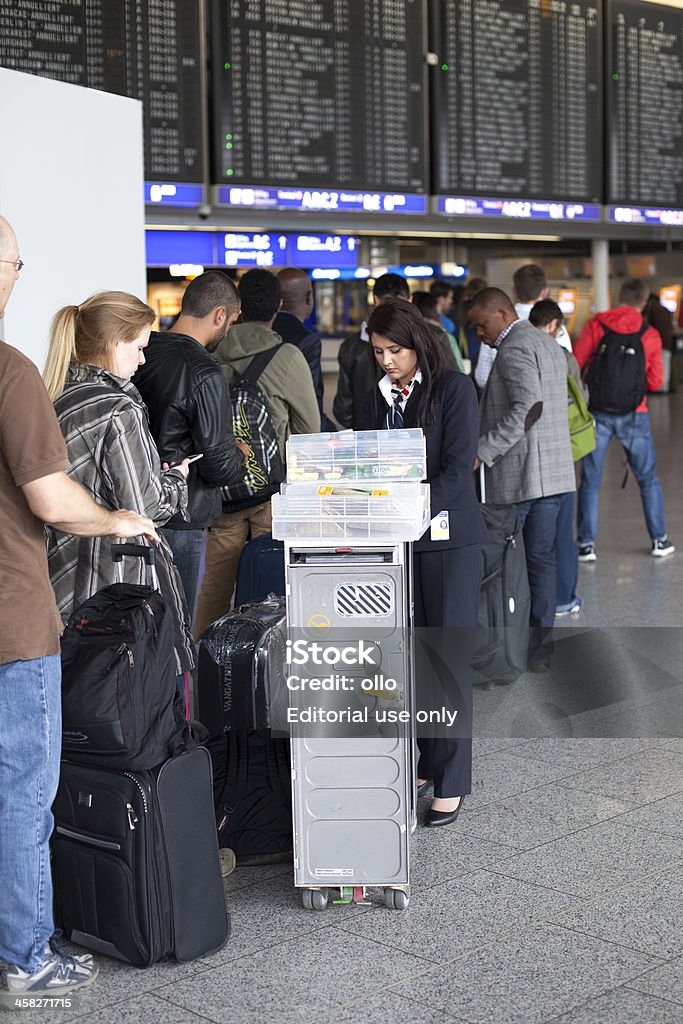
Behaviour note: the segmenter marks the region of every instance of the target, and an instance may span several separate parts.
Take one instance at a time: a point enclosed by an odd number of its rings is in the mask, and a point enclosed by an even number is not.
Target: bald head
[[[5,309],[9,298],[19,276],[15,263],[19,257],[18,245],[15,234],[10,224],[4,217],[0,216],[0,318],[4,315]]]
[[[477,307],[487,311],[500,310],[516,316],[515,309],[510,297],[501,289],[493,287],[487,287],[476,293],[472,303],[472,308]]]
[[[305,271],[294,268],[285,268],[277,274],[281,289],[283,310],[291,313],[303,320],[307,319],[313,307],[312,285],[309,276]]]
[[[0,257],[5,258],[7,253],[13,254],[13,248],[16,247],[16,240],[14,232],[10,224],[4,217],[0,216]]]

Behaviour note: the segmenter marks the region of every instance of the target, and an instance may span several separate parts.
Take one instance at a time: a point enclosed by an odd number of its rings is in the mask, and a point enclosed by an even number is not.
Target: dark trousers
[[[173,554],[173,559],[183,584],[189,616],[189,623],[193,621],[198,585],[198,581],[204,538],[204,530],[179,530],[162,528],[161,532],[167,541]]]
[[[414,553],[414,606],[415,626],[420,630],[429,626],[429,643],[444,651],[442,659],[456,682],[458,694],[449,694],[451,704],[459,704],[458,711],[461,721],[468,724],[467,735],[456,739],[440,736],[418,738],[420,757],[417,769],[418,777],[434,780],[434,797],[447,799],[471,793],[472,745],[471,732],[472,683],[471,664],[472,639],[477,626],[482,563],[481,546],[477,544],[459,548]],[[416,671],[420,672],[420,665],[416,663]]]
[[[575,492],[571,491],[562,495],[557,520],[555,542],[556,570],[556,604],[558,608],[569,606],[576,597],[576,589],[578,577],[578,546],[574,538],[574,524]]]
[[[552,630],[555,616],[557,595],[555,545],[558,517],[562,495],[554,495],[516,504],[523,532],[531,598],[529,661],[532,666],[534,662],[547,661],[553,653]]]

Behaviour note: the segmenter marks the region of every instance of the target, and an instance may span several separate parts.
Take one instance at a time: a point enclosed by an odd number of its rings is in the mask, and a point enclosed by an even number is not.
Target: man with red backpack
[[[583,459],[583,474],[578,497],[578,529],[579,561],[586,562],[596,561],[595,541],[598,523],[599,496],[603,465],[610,439],[615,436],[625,451],[629,466],[640,488],[646,525],[651,539],[653,556],[663,558],[676,550],[667,537],[662,492],[656,473],[656,457],[646,400],[646,390],[657,391],[662,385],[662,342],[659,334],[641,315],[650,293],[647,284],[639,279],[628,279],[621,285],[618,308],[597,314],[586,323],[574,347],[574,354],[584,374],[590,393],[589,407],[594,416],[596,425],[596,448]]]

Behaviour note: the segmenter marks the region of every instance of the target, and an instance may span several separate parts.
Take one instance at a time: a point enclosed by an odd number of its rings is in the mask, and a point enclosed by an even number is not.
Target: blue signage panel
[[[634,207],[610,206],[608,210],[608,218],[610,222],[622,224],[637,225],[672,226],[683,227],[683,209],[670,209]]]
[[[293,188],[270,188],[235,186],[219,186],[216,191],[218,204],[236,207],[307,210],[343,211],[377,213],[398,213],[419,214],[427,212],[427,199],[426,195],[393,193],[363,192]]]
[[[358,244],[356,238],[347,236],[333,235],[322,235],[298,234],[289,237],[288,265],[305,269],[316,268],[355,268],[357,264],[357,254]]]
[[[358,258],[358,243],[355,237],[338,235],[296,234],[230,231],[148,230],[146,234],[147,266],[166,266],[189,263],[208,266],[277,268],[291,266],[307,269],[356,269]]]
[[[217,235],[219,250],[219,264],[230,267],[281,267],[287,265],[288,237],[283,234],[259,232],[261,233],[251,233],[234,231]]]
[[[601,221],[601,209],[598,204],[568,203],[536,200],[483,198],[460,196],[437,196],[437,213],[451,216],[478,217],[501,217],[530,220],[571,221]]]
[[[205,266],[217,265],[213,232],[184,231],[146,230],[145,234],[146,242],[146,257],[147,267],[167,267],[173,264],[191,264]]]
[[[203,204],[205,200],[204,185],[158,182],[144,182],[144,199],[146,204],[170,207],[194,207]]]

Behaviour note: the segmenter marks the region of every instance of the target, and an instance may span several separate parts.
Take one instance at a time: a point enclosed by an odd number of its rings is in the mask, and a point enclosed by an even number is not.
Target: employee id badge
[[[430,537],[432,541],[442,541],[450,539],[449,516],[449,511],[441,511],[431,520],[430,533]]]

